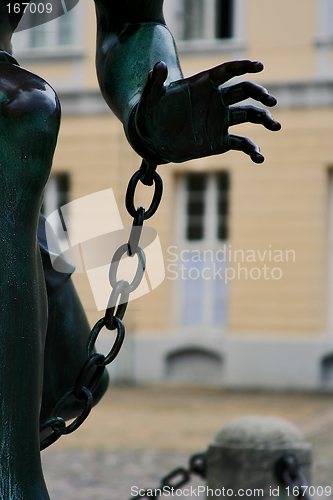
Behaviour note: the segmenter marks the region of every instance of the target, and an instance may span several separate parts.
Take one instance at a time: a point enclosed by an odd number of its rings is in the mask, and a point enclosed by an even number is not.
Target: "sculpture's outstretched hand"
[[[162,62],[157,63],[149,74],[142,91],[141,97],[135,111],[133,127],[136,137],[155,158],[159,157],[164,162],[180,162],[195,158],[223,153],[229,150],[239,150],[249,155],[254,163],[263,163],[264,158],[256,144],[249,138],[227,133],[230,126],[247,122],[258,123],[275,132],[281,128],[280,123],[274,120],[268,111],[252,106],[231,106],[250,97],[268,106],[274,106],[277,102],[275,98],[269,94],[266,89],[252,82],[244,82],[228,87],[219,87],[233,77],[249,73],[256,73],[263,70],[263,64],[246,60],[228,62],[188,78],[165,84],[168,73],[167,66]]]

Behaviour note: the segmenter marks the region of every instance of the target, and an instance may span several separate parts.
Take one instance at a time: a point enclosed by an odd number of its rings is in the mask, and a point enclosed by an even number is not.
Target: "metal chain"
[[[154,215],[161,200],[163,189],[162,179],[156,171],[157,164],[149,163],[143,160],[140,169],[134,173],[128,184],[126,195],[126,208],[134,220],[128,242],[120,246],[113,255],[110,266],[109,279],[112,290],[104,317],[97,322],[92,329],[87,344],[87,358],[76,380],[74,387],[62,396],[55,405],[49,418],[40,425],[40,432],[51,429],[52,433],[40,443],[40,450],[47,448],[63,435],[72,433],[83,423],[90,413],[93,403],[93,395],[103,375],[105,367],[115,359],[121,348],[125,335],[125,327],[122,321],[126,311],[130,293],[137,289],[143,278],[146,265],[146,259],[144,251],[139,245],[140,238],[144,221]],[[131,257],[137,255],[138,263],[135,275],[131,283],[125,280],[117,280],[117,272],[120,260],[125,253]],[[155,184],[154,195],[150,206],[147,211],[142,207],[135,208],[134,201],[135,191],[139,180],[145,185],[150,186]],[[109,330],[117,330],[116,338],[110,351],[106,356],[95,352],[95,344],[101,330],[104,326]],[[65,421],[59,414],[69,398],[74,398],[80,402],[84,402],[84,406],[80,414],[67,427]],[[87,382],[88,376],[94,368],[95,370],[91,380]]]
[[[276,461],[275,466],[275,472],[276,478],[288,487],[289,487],[289,490],[294,498],[304,498],[307,500],[311,500],[311,497],[308,493],[308,486],[307,481],[304,475],[301,470],[297,459],[295,455],[291,454],[285,454]],[[298,493],[297,495],[293,495],[296,490]]]
[[[182,488],[187,483],[190,481],[192,475],[196,474],[197,475],[204,479],[205,477],[205,466],[206,452],[200,453],[191,456],[189,460],[189,465],[188,469],[180,467],[175,469],[166,476],[161,479],[160,486],[155,488],[146,488],[143,495],[139,494],[130,500],[147,499],[152,499],[156,500],[162,496],[163,492],[169,495],[174,492]]]

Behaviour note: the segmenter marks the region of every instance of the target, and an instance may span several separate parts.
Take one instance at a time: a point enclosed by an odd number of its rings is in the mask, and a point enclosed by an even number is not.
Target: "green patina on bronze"
[[[9,54],[0,52],[0,177],[1,193],[0,216],[0,297],[1,317],[0,340],[0,443],[0,497],[7,500],[49,499],[42,474],[39,449],[39,414],[42,422],[47,419],[59,397],[71,388],[86,357],[86,342],[91,331],[68,274],[59,287],[59,277],[48,272],[52,268],[41,245],[45,275],[48,282],[48,299],[46,293],[44,275],[36,234],[43,191],[49,175],[60,123],[60,106],[54,90],[41,78],[21,68]],[[265,89],[249,82],[221,89],[220,85],[226,83],[231,77],[261,71],[262,63],[247,61],[226,63],[189,78],[183,79],[173,38],[163,20],[163,0],[96,0],[97,24],[97,73],[103,96],[110,107],[123,123],[126,135],[133,148],[143,157],[155,164],[178,162],[237,149],[249,154],[252,160],[259,163],[264,159],[256,145],[249,139],[229,134],[228,126],[247,121],[262,124],[271,131],[281,127],[267,112],[255,107],[229,107],[251,96],[270,107],[277,102]],[[20,19],[20,15],[8,16],[5,0],[0,0],[0,51],[10,51],[11,36]],[[80,405],[69,400],[60,413],[65,418],[75,417],[80,411]],[[94,397],[95,404],[107,388],[106,372]]]
[[[127,139],[139,155],[156,164],[185,161],[190,159],[223,153],[231,149],[240,150],[248,154],[254,162],[259,163],[265,160],[257,145],[247,138],[229,134],[230,125],[246,122],[260,123],[270,130],[280,130],[280,124],[273,119],[269,112],[253,106],[229,107],[251,96],[267,106],[274,106],[277,102],[264,88],[249,82],[221,88],[231,77],[262,71],[264,65],[255,61],[236,61],[223,64],[188,78],[183,78],[173,38],[165,23],[163,15],[163,0],[129,1],[122,2],[103,0],[95,0],[97,17],[97,43],[96,62],[97,74],[101,90],[106,101],[118,118],[122,121]]]
[[[91,330],[69,275],[59,287],[55,274],[48,276],[48,297],[47,299],[42,261],[36,239],[38,219],[44,188],[49,176],[60,123],[60,106],[54,90],[41,78],[19,67],[7,53],[0,52],[0,173],[1,193],[0,216],[0,302],[1,312],[0,389],[1,441],[0,462],[2,471],[0,484],[1,498],[7,499],[48,498],[41,469],[39,447],[39,414],[42,422],[48,417],[59,397],[73,385],[82,365],[86,359],[86,344]],[[60,415],[67,419],[77,415],[82,405],[70,400]],[[94,396],[94,403],[98,402],[106,389],[108,380],[106,371],[103,380]],[[44,268],[52,266],[44,262]]]
[[[0,177],[1,193],[0,216],[0,304],[1,310],[0,349],[0,381],[1,449],[0,453],[1,475],[0,490],[2,499],[21,499],[48,498],[41,469],[39,450],[39,417],[43,376],[44,347],[47,323],[47,300],[41,260],[36,238],[38,218],[44,187],[50,172],[60,121],[60,110],[57,98],[52,88],[41,78],[12,64],[0,61]],[[2,53],[2,61],[7,57]]]

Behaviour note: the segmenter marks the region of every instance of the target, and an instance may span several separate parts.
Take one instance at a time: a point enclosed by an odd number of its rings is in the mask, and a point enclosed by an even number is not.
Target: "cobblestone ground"
[[[131,451],[65,450],[54,450],[45,455],[43,460],[47,483],[52,500],[60,499],[67,500],[126,500],[131,498],[131,493],[136,494],[135,488],[157,488],[161,477],[173,469],[181,465],[186,466],[188,457],[185,453],[156,451]],[[202,481],[196,479],[191,482],[191,486],[196,489],[198,485],[205,485]],[[192,498],[203,499],[206,497],[201,495]]]
[[[129,387],[115,387],[110,389],[104,399],[93,411],[82,427],[71,436],[64,436],[56,443],[42,453],[43,465],[47,484],[52,500],[126,500],[131,498],[131,487],[136,486],[140,488],[157,487],[162,476],[179,466],[186,466],[191,453],[205,450],[219,429],[230,420],[247,415],[263,415],[283,418],[296,424],[313,447],[314,468],[312,485],[333,486],[333,394],[238,392],[195,388],[191,389],[163,387],[155,388]],[[191,483],[194,488],[203,483],[196,479]],[[204,499],[204,496],[192,496],[186,498]]]

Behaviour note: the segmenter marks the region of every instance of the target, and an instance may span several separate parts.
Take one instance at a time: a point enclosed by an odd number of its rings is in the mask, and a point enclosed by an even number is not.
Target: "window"
[[[184,0],[183,5],[183,15],[184,19],[183,28],[183,39],[187,40],[192,39],[199,39],[204,38],[204,25],[203,21],[204,11],[204,0]]]
[[[204,233],[205,198],[207,181],[207,176],[204,174],[192,174],[187,177],[187,208],[186,212],[187,216],[186,229],[186,236],[187,240],[199,240],[203,239]]]
[[[333,74],[333,67],[331,53],[333,45],[333,25],[332,21],[333,17],[333,0],[318,0],[318,20],[317,35],[315,41],[317,48],[317,73],[319,77],[331,78]]]
[[[180,213],[184,213],[180,228],[179,271],[178,275],[180,286],[180,320],[183,325],[200,324],[222,325],[226,323],[226,313],[227,291],[225,280],[225,273],[227,250],[229,199],[229,175],[226,171],[214,174],[194,173],[184,176],[180,183]]]
[[[237,59],[244,57],[243,52],[246,46],[244,37],[246,22],[247,0],[168,0],[164,5],[165,18],[168,25],[175,38],[179,52],[184,54],[201,52],[218,53],[222,49],[230,52],[230,58]]]
[[[229,176],[227,172],[221,172],[221,173],[209,175],[205,174],[189,174],[186,178],[186,239],[190,241],[201,240],[205,239],[225,241],[227,238],[228,197],[229,185]]]
[[[166,359],[166,376],[167,380],[174,382],[192,384],[208,384],[221,383],[223,361],[219,355],[211,351],[199,348],[188,348],[176,351],[169,354]]]
[[[70,11],[65,14],[52,21],[42,24],[33,28],[29,29],[27,33],[28,37],[28,46],[34,47],[70,46],[73,42],[73,25],[74,27],[73,18],[73,11]]]
[[[328,184],[327,225],[327,241],[328,263],[328,271],[327,304],[327,315],[328,327],[330,332],[330,336],[333,337],[333,169],[328,169]],[[333,369],[332,372],[333,375]]]
[[[233,0],[183,0],[183,34],[182,38],[185,40],[209,38],[231,38],[233,35],[233,25],[232,6]]]
[[[324,356],[321,361],[321,378],[322,384],[326,387],[332,387],[333,383],[333,355],[331,354],[327,354],[329,355]]]
[[[80,41],[82,37],[81,22],[81,9],[80,2],[76,8],[68,11],[64,14],[52,20],[31,28],[20,31],[13,35],[13,48],[14,54],[26,53],[31,56],[34,54],[54,53],[59,56],[70,49],[72,50],[79,47]],[[27,11],[23,19],[25,19],[25,25],[29,26],[29,16],[35,15]],[[48,15],[46,11],[38,15],[43,18],[47,21]]]
[[[69,202],[69,188],[70,190],[69,174],[65,173],[56,173],[51,175],[45,189],[42,207],[41,210],[42,213],[46,218],[52,213]],[[64,239],[64,232],[62,227],[60,227],[60,219],[58,221],[59,227],[53,227],[58,240]]]
[[[332,23],[333,15],[333,0],[319,0],[319,6],[318,29],[318,35],[322,37],[323,41],[332,43],[333,39],[333,27]]]
[[[202,39],[216,38],[221,39],[226,39],[234,37],[233,28],[233,0],[183,0],[183,32],[181,37],[183,40]]]
[[[231,38],[233,35],[233,5],[232,0],[218,0],[216,8],[216,38]]]

